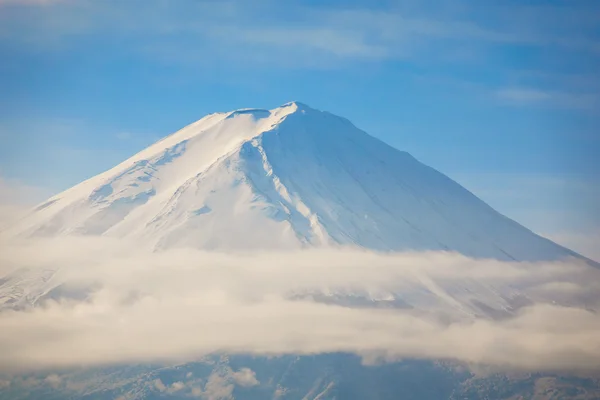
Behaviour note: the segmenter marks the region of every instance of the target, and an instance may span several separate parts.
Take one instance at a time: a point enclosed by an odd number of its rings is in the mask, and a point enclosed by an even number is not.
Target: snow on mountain
[[[211,114],[163,139],[113,168],[51,198],[3,234],[11,236],[97,235],[140,239],[157,249],[187,246],[203,249],[235,250],[254,249],[291,249],[309,246],[355,246],[378,250],[450,250],[474,257],[487,257],[505,260],[551,260],[576,254],[536,234],[497,212],[451,179],[402,152],[361,131],[346,119],[293,102],[271,110],[247,109]]]

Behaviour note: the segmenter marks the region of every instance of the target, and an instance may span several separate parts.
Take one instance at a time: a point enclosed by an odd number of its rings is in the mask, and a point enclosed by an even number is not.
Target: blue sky
[[[272,108],[294,99],[348,118],[361,128],[456,179],[492,205],[536,231],[554,235],[597,235],[600,229],[600,1],[521,1],[399,0],[379,1],[255,0],[251,1],[79,0],[0,0],[0,177],[16,186],[41,188],[40,193],[57,192],[106,169],[163,136],[211,112],[246,107]]]

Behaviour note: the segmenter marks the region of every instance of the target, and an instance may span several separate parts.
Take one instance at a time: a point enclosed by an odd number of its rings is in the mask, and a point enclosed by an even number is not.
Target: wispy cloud
[[[498,91],[497,94],[500,98],[518,103],[533,103],[544,102],[552,99],[552,95],[550,93],[540,90],[528,88],[506,88]]]
[[[7,5],[30,6],[42,6],[55,4],[60,2],[69,1],[67,0],[0,0],[0,6]]]
[[[369,359],[394,361],[405,357],[460,360],[468,363],[496,365],[503,368],[548,369],[588,369],[597,367],[600,360],[600,317],[586,309],[598,309],[599,270],[577,261],[549,263],[517,263],[471,259],[452,253],[379,254],[338,250],[268,254],[214,254],[184,249],[148,254],[134,244],[100,238],[66,238],[10,244],[0,252],[4,294],[23,292],[30,300],[38,297],[38,307],[0,311],[0,347],[2,369],[13,370],[44,367],[172,360],[186,361],[214,352],[265,354],[311,354],[327,352],[353,352]],[[503,288],[525,292],[529,301],[511,304],[510,296],[502,297]],[[253,384],[252,373],[242,371],[231,378],[240,384]],[[344,305],[344,295],[367,299],[362,307]],[[164,385],[164,390],[178,389]]]
[[[4,178],[0,175],[0,231],[4,228],[20,218],[29,211],[32,206],[46,198],[51,193],[46,189],[25,184],[17,180]]]
[[[128,140],[132,138],[132,136],[131,132],[125,131],[121,131],[123,132],[118,132],[116,135],[115,133],[115,137],[120,140]]]
[[[533,105],[550,106],[564,108],[596,110],[600,109],[600,98],[597,93],[573,92],[556,91],[527,87],[509,87],[500,89],[496,92],[496,96],[501,100],[513,105]]]
[[[159,1],[95,2],[88,0],[67,0],[48,3],[32,0],[31,4],[39,4],[45,7],[9,7],[0,20],[0,41],[19,51],[48,52],[82,51],[109,42],[144,63],[193,70],[197,80],[199,68],[205,71],[231,71],[228,80],[239,70],[327,70],[395,63],[407,63],[427,70],[426,77],[431,79],[432,70],[439,70],[442,75],[450,77],[455,66],[477,66],[486,70],[486,80],[477,82],[476,74],[459,73],[454,79],[480,85],[488,101],[515,106],[594,112],[600,108],[600,93],[595,85],[582,87],[572,84],[522,82],[504,78],[520,68],[530,68],[533,63],[548,71],[555,69],[565,72],[565,60],[569,60],[567,71],[575,75],[579,72],[590,75],[588,66],[599,63],[600,51],[595,31],[597,18],[593,17],[596,6],[555,7],[497,3],[484,8],[468,2],[399,2],[387,7],[377,7],[367,2],[344,6],[305,4],[301,1],[286,3],[285,7],[272,0],[249,3],[235,0],[167,3]],[[534,50],[534,62],[522,61],[518,56],[525,49]]]
[[[213,372],[208,378],[203,388],[192,383],[191,395],[204,398],[208,400],[233,399],[233,394],[234,386],[251,387],[259,384],[255,372],[248,368],[242,368],[238,371],[233,371],[228,366],[218,371]]]
[[[293,1],[284,7],[273,1],[263,1],[252,4],[238,1],[217,2],[209,1],[178,3],[178,7],[155,1],[141,3],[137,2],[114,2],[94,3],[84,0],[56,3],[56,18],[49,18],[50,7],[43,13],[20,10],[15,11],[13,17],[18,23],[30,27],[25,31],[14,26],[14,32],[4,32],[9,41],[29,37],[29,41],[56,42],[50,38],[71,39],[73,32],[88,34],[126,34],[142,40],[141,48],[175,47],[184,60],[196,53],[198,62],[204,57],[243,57],[252,60],[268,57],[273,62],[298,53],[340,59],[381,59],[415,57],[447,50],[448,47],[475,48],[481,43],[496,44],[516,44],[577,49],[586,52],[592,51],[594,42],[582,27],[565,18],[561,19],[560,12],[552,8],[539,7],[531,12],[523,12],[521,18],[515,19],[521,7],[515,6],[509,12],[503,7],[496,6],[498,12],[491,18],[488,12],[476,9],[470,13],[458,12],[450,8],[444,13],[423,7],[398,7],[387,9],[375,8],[369,3],[352,7],[309,6]],[[32,3],[46,4],[43,0],[32,0]],[[261,57],[251,57],[258,51]],[[426,9],[431,16],[424,17]],[[560,35],[555,31],[560,26]]]

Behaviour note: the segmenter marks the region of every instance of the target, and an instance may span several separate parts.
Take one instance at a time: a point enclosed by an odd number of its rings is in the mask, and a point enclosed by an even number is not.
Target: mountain
[[[408,250],[449,250],[473,257],[531,261],[580,256],[536,234],[499,213],[451,179],[355,127],[348,120],[298,103],[289,103],[272,110],[247,109],[211,114],[163,139],[115,167],[49,199],[1,234],[10,238],[82,235],[128,238],[156,250],[183,247],[217,250],[270,250],[347,246],[385,251]],[[598,375],[587,376],[521,372],[506,374],[483,369],[471,371],[469,365],[451,360],[405,360],[369,365],[356,354],[337,353],[262,355],[226,354],[216,353],[191,362],[77,367],[27,373],[0,373],[0,399],[289,399],[437,399],[598,398],[600,392]],[[349,308],[395,308],[414,315],[430,312],[449,321],[511,320],[524,307],[540,302],[585,308],[590,306],[585,292],[570,292],[579,285],[567,286],[567,295],[550,285],[545,292],[530,291],[528,286],[546,282],[542,279],[513,286],[513,280],[490,281],[477,277],[430,276],[427,271],[417,272],[399,288],[391,285],[384,293],[329,287],[325,278],[323,289],[286,293],[286,298]],[[69,286],[58,265],[44,262],[44,250],[35,250],[41,253],[41,268],[30,268],[29,259],[8,268],[15,270],[0,278],[0,311],[19,317],[47,305],[46,300],[65,301],[65,305],[94,303],[95,284],[88,287]],[[108,290],[125,308],[137,305],[137,290],[144,286],[144,279],[123,298]],[[96,312],[104,323],[105,299],[99,295]],[[81,327],[72,319],[64,319],[65,333],[71,325]],[[173,293],[156,293],[158,304]],[[504,335],[490,347],[503,346]],[[32,329],[31,339],[45,335]],[[203,308],[189,318],[202,318]],[[113,285],[124,285],[117,276]],[[59,336],[62,328],[49,334]],[[52,313],[47,322],[57,320]],[[165,341],[177,340],[165,335]]]
[[[9,386],[0,391],[0,400],[61,400],[65,399],[82,400],[156,400],[160,399],[183,400],[194,398],[205,400],[365,400],[405,400],[477,400],[556,399],[597,400],[600,396],[600,378],[596,376],[565,376],[550,374],[516,372],[509,376],[497,373],[473,373],[463,366],[444,361],[408,360],[378,365],[365,365],[358,356],[348,354],[324,354],[312,356],[300,356],[286,355],[277,357],[227,356],[211,356],[192,363],[169,365],[151,365],[121,366],[106,368],[81,368],[52,375],[50,380],[43,374],[14,378]]]
[[[358,129],[348,120],[293,101],[273,110],[247,109],[211,114],[163,139],[113,168],[49,199],[4,233],[13,236],[86,235],[138,238],[157,249],[187,246],[203,249],[235,250],[252,249],[290,249],[311,246],[355,246],[378,250],[449,250],[475,257],[487,257],[505,260],[551,260],[576,254],[534,233],[499,213],[448,177],[421,163],[407,153],[398,150]]]

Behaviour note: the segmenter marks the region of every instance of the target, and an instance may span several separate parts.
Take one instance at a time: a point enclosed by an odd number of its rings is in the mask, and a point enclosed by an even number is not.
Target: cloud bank
[[[267,355],[349,352],[361,355],[368,362],[395,361],[404,358],[448,359],[507,368],[543,370],[594,369],[600,365],[600,318],[597,314],[600,290],[600,270],[575,259],[551,263],[522,263],[472,259],[453,253],[421,253],[379,254],[354,250],[318,250],[282,253],[217,254],[181,248],[154,254],[130,242],[99,238],[65,238],[0,243],[0,308],[0,367],[6,372],[40,368],[164,361],[191,361],[215,352]]]

